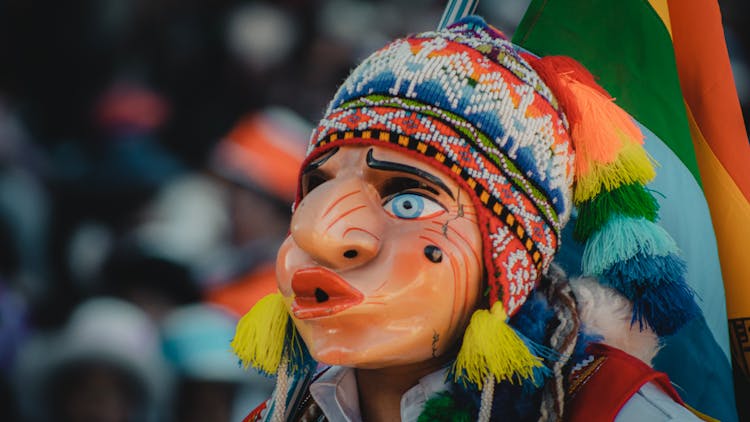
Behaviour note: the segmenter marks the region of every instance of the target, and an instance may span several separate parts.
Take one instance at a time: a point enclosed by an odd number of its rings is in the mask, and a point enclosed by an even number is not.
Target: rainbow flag
[[[668,176],[658,190],[663,193],[661,222],[673,235],[685,254],[689,266],[688,281],[699,295],[707,326],[717,345],[728,358],[730,346],[735,365],[750,377],[750,265],[746,265],[747,248],[743,243],[750,239],[750,147],[733,81],[718,4],[715,0],[533,0],[513,38],[514,42],[538,55],[568,55],[582,62],[625,110],[652,133],[645,143],[649,151],[659,150],[660,173]],[[697,362],[707,367],[716,362]]]

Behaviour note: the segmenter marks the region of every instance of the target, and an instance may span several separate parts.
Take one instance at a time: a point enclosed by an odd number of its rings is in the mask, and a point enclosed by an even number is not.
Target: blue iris
[[[397,195],[390,201],[392,213],[397,217],[405,219],[412,219],[420,217],[424,209],[424,200],[420,195],[407,193]]]

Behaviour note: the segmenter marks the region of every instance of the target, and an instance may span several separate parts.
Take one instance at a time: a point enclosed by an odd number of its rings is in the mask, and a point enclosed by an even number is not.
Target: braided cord
[[[285,422],[286,404],[289,392],[289,375],[287,369],[289,362],[288,356],[285,353],[282,357],[277,373],[277,379],[276,390],[274,396],[274,404],[273,413],[270,419],[273,422]]]
[[[558,267],[552,265],[546,278],[551,282],[546,292],[547,299],[554,312],[556,325],[550,337],[550,346],[559,353],[559,358],[552,364],[553,379],[547,383],[544,389],[539,421],[557,421],[562,420],[564,412],[565,392],[563,369],[571,357],[576,344],[580,323],[576,302],[571,288],[566,277]]]
[[[494,376],[490,374],[485,378],[481,396],[480,407],[478,415],[478,422],[489,422],[491,417],[492,405],[494,394],[495,381]]]

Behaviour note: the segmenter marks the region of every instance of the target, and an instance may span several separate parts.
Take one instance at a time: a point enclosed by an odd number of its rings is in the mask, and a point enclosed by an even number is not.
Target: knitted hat
[[[517,48],[503,34],[476,17],[466,18],[442,31],[424,33],[397,40],[370,56],[347,78],[334,97],[312,138],[303,167],[332,148],[348,145],[376,145],[396,149],[441,169],[468,192],[478,212],[491,309],[476,311],[466,332],[454,370],[457,379],[481,387],[486,376],[513,381],[531,377],[539,360],[520,358],[519,338],[509,334],[505,321],[519,309],[550,265],[560,245],[560,234],[576,204],[578,212],[576,236],[586,244],[583,260],[584,275],[597,276],[601,282],[617,289],[634,303],[633,321],[650,327],[660,335],[672,333],[699,311],[684,280],[684,264],[671,237],[655,223],[658,205],[644,186],[654,175],[651,160],[642,147],[643,136],[630,116],[619,108],[583,67],[568,57],[538,58]],[[521,336],[521,343],[534,352],[541,351]],[[256,365],[256,359],[238,352],[242,358]]]
[[[471,194],[478,213],[483,242],[484,261],[490,290],[490,305],[501,300],[509,316],[515,313],[549,265],[557,249],[561,230],[570,216],[573,178],[573,151],[565,119],[549,89],[509,41],[478,18],[465,20],[441,33],[426,33],[395,41],[371,56],[353,72],[338,91],[313,136],[305,164],[336,145],[373,144],[397,148],[442,169]]]

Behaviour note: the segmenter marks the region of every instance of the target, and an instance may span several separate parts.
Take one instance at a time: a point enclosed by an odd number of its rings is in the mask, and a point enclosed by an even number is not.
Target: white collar
[[[310,393],[323,412],[329,420],[352,422],[361,422],[361,418],[355,369],[346,367],[334,366],[322,374],[310,387]],[[415,422],[421,413],[425,402],[437,393],[449,390],[450,384],[447,380],[447,368],[432,373],[420,379],[418,383],[407,391],[401,398],[400,413],[402,422]]]

